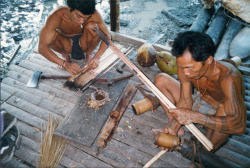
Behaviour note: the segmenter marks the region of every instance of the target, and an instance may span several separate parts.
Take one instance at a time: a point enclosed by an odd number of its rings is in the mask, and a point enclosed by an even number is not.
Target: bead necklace
[[[200,92],[199,85],[199,79],[197,79],[197,84],[198,94],[200,94],[200,98],[202,98],[204,95],[209,85],[215,71],[216,67],[216,62],[214,59],[215,63],[214,69],[209,79],[205,89],[202,95]]]

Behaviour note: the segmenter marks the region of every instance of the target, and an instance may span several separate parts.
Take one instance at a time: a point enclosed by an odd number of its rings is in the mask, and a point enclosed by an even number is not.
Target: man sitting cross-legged
[[[159,74],[155,79],[155,84],[168,98],[172,103],[176,105],[176,109],[168,109],[163,105],[162,105],[169,119],[169,124],[162,129],[156,129],[152,131],[159,131],[168,133],[174,135],[185,133],[184,132],[180,125],[185,125],[193,123],[197,123],[203,125],[206,129],[206,137],[213,143],[215,150],[225,142],[230,134],[244,134],[246,127],[246,118],[247,116],[245,102],[244,104],[245,91],[244,84],[241,73],[232,64],[221,61],[217,61],[213,58],[215,51],[215,46],[211,38],[206,34],[198,32],[188,31],[179,34],[173,44],[172,53],[176,58],[178,69],[177,73],[179,81],[166,74]],[[197,94],[196,98],[193,95],[193,89]],[[201,106],[206,107],[206,110]]]

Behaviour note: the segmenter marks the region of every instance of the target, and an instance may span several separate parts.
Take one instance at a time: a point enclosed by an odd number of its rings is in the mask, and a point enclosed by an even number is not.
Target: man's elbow
[[[41,44],[39,44],[38,47],[38,52],[43,55],[43,53],[45,50],[45,46]]]
[[[232,134],[243,135],[246,131],[246,123],[244,123],[243,126],[233,129]]]

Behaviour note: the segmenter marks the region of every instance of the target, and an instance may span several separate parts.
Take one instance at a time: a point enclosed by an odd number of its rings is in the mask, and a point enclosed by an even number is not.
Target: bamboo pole
[[[120,50],[116,47],[110,39],[108,39],[106,35],[99,29],[93,29],[93,31],[97,33],[97,34],[113,51],[119,58],[125,62],[125,64],[133,70],[141,81],[147,86],[168,109],[175,108],[176,108],[174,104],[155,86],[139,69],[139,68],[134,65]],[[205,146],[208,151],[210,151],[213,149],[213,145],[197,128],[192,124],[188,124],[190,125],[185,125],[196,138]]]
[[[153,157],[150,161],[146,163],[146,166],[145,164],[143,168],[149,168],[149,166],[150,166],[158,159],[164,154],[166,153],[166,150],[161,150],[158,154]]]

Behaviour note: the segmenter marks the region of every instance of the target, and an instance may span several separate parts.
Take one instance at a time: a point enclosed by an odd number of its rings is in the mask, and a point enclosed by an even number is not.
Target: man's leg
[[[70,38],[66,37],[63,36],[58,33],[57,34],[55,37],[55,38],[54,42],[50,45],[50,49],[51,48],[57,52],[59,52],[65,60],[69,62],[70,60],[70,55],[72,51],[72,43]]]
[[[86,52],[87,62],[91,59],[91,56],[93,52],[97,46],[100,41],[100,39],[97,35],[92,29],[93,28],[98,28],[98,26],[97,24],[93,22],[88,22],[90,23],[87,23],[84,27],[83,35],[81,36],[80,41],[80,45],[82,49],[82,50]]]
[[[178,81],[167,74],[166,73],[162,73],[158,75],[157,75],[155,79],[154,83],[159,90],[175,105],[179,101],[180,95],[180,84]],[[168,123],[170,124],[173,118],[168,111],[168,108],[166,107],[161,103],[162,106],[164,110],[165,111],[168,118]],[[180,135],[184,134],[184,132],[182,128],[178,131],[179,136]],[[167,132],[163,130],[165,129],[164,128],[159,130],[157,129],[152,130],[154,131]]]

